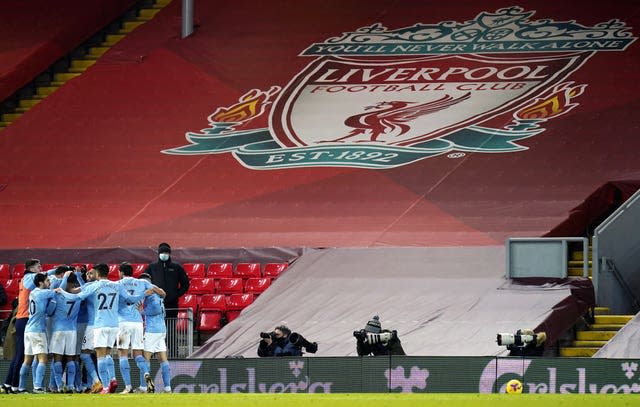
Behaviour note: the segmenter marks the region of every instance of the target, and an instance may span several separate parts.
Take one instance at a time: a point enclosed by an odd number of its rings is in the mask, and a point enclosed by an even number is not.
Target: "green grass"
[[[567,406],[592,407],[639,406],[640,396],[636,395],[613,394],[607,395],[549,394],[545,395],[531,394],[513,395],[499,394],[357,394],[189,394],[76,395],[0,395],[0,400],[3,406],[20,407],[43,407],[54,406],[77,407],[155,407],[210,406],[214,405],[226,407],[384,407],[419,407],[430,406],[463,407],[498,407],[502,406],[525,407],[560,407]]]

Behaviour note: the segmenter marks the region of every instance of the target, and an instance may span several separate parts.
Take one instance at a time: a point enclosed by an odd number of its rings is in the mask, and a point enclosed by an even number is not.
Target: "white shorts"
[[[84,334],[83,339],[81,345],[81,349],[84,350],[94,350],[94,327],[92,326],[87,325]]]
[[[166,333],[151,333],[147,332],[144,336],[144,351],[152,353],[163,352],[167,351],[166,343],[165,338],[166,340]]]
[[[49,354],[47,343],[47,338],[46,333],[32,332],[25,332],[24,337],[24,345],[25,349],[24,354],[33,356],[34,355],[45,354]]]
[[[141,350],[144,348],[144,335],[143,326],[142,322],[122,322],[119,324],[118,343],[118,349],[126,349]]]
[[[61,355],[76,355],[77,331],[54,331],[51,336],[50,344],[49,349],[50,353]]]
[[[94,341],[94,348],[112,348],[115,346],[118,335],[118,327],[94,327],[93,331]]]
[[[78,323],[77,328],[76,350],[76,355],[80,354],[83,348],[83,346],[87,324],[85,323]]]

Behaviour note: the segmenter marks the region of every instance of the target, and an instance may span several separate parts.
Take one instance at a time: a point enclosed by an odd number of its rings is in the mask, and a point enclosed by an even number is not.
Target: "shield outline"
[[[578,51],[565,53],[549,53],[542,55],[521,54],[516,56],[506,56],[502,54],[494,56],[486,54],[453,54],[424,56],[375,58],[369,57],[347,57],[331,55],[318,58],[311,62],[285,86],[274,103],[269,116],[269,127],[275,141],[283,147],[301,147],[315,145],[306,143],[295,131],[291,122],[291,108],[310,78],[320,70],[325,63],[331,60],[356,66],[371,66],[378,65],[383,66],[400,65],[409,62],[449,59],[471,60],[477,62],[489,63],[493,62],[526,63],[539,63],[553,60],[566,59],[567,63],[549,77],[518,97],[507,101],[493,109],[483,113],[471,116],[466,119],[421,136],[390,145],[407,146],[444,136],[467,126],[480,124],[517,108],[523,103],[533,99],[548,89],[564,80],[572,73],[579,69],[596,51]],[[345,145],[350,143],[339,143]]]

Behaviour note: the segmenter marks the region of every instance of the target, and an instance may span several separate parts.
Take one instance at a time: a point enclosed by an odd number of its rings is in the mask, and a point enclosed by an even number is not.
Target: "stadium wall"
[[[174,392],[185,393],[437,393],[503,393],[506,383],[513,378],[523,381],[525,393],[640,393],[640,374],[636,371],[640,360],[620,359],[562,358],[434,357],[392,356],[388,357],[347,357],[271,358],[171,360],[172,388]],[[153,360],[152,367],[155,384],[161,383],[161,376],[157,362]],[[2,360],[0,364],[0,376],[5,377],[9,362]],[[132,377],[136,386],[137,372],[132,372]],[[462,342],[474,338],[460,338]]]

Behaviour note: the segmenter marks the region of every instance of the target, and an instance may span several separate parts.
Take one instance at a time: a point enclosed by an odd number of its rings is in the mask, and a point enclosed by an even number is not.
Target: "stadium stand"
[[[10,265],[5,263],[6,264],[0,264],[0,281],[5,281],[9,279],[10,279],[11,275],[10,271],[11,269]]]
[[[233,277],[233,263],[210,263],[207,269],[206,276],[218,279],[223,278],[229,278]]]

